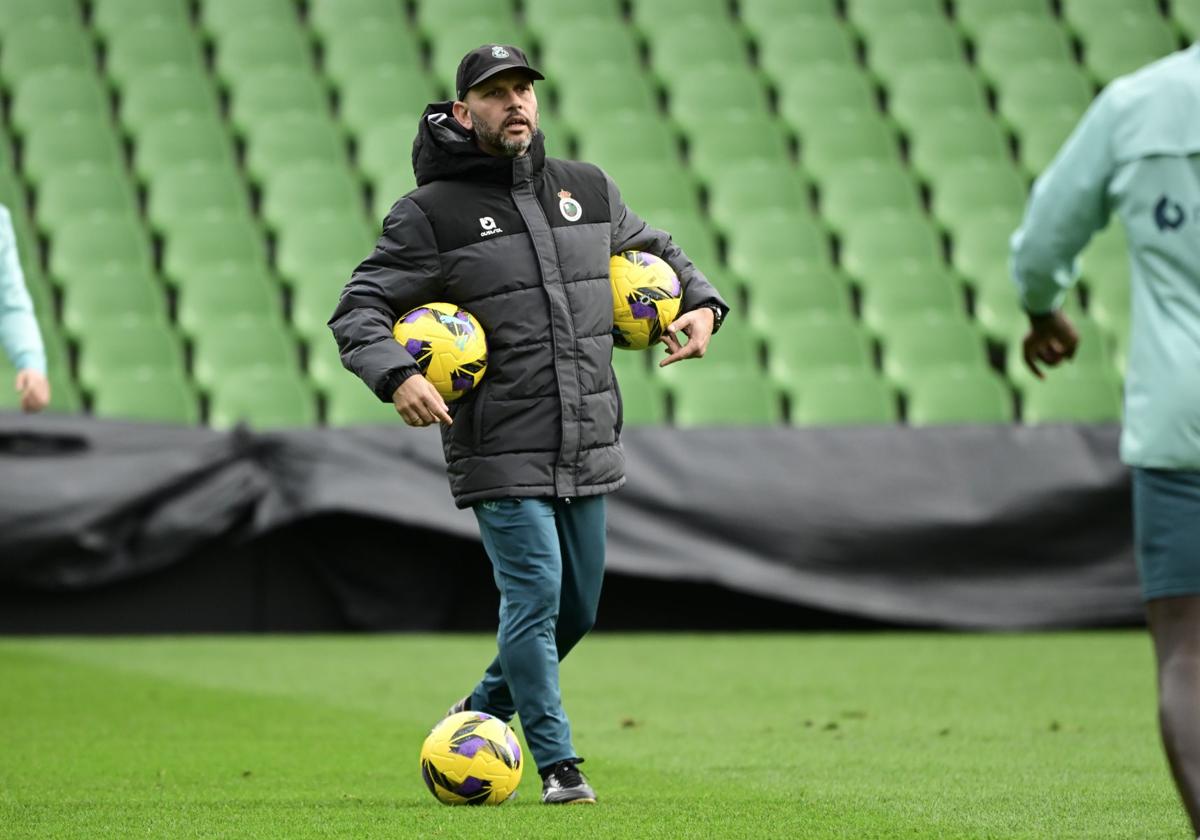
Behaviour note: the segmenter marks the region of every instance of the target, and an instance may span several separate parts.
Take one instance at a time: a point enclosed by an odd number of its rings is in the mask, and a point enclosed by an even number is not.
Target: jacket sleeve
[[[1095,232],[1106,226],[1111,212],[1107,192],[1109,182],[1115,168],[1113,149],[1114,110],[1112,99],[1107,89],[1098,96],[1050,165],[1034,184],[1021,226],[1011,237],[1011,273],[1020,291],[1022,306],[1031,314],[1045,314],[1061,307],[1067,292],[1077,278],[1076,258]]]
[[[5,208],[0,207],[0,341],[15,370],[33,369],[45,374],[47,367],[46,353],[18,256],[16,239],[10,215]]]
[[[382,233],[372,254],[357,267],[341,294],[338,305],[328,323],[338,344],[343,365],[362,379],[381,400],[391,403],[393,391],[408,377],[419,372],[417,362],[393,336],[394,325],[402,314],[422,304],[439,300],[444,286],[435,238],[428,220],[415,202],[406,198],[396,204],[385,220]]]
[[[611,250],[613,255],[629,250],[645,251],[661,258],[670,265],[680,279],[683,289],[683,295],[680,311],[685,313],[708,303],[714,303],[721,307],[724,314],[728,314],[729,306],[712,284],[673,240],[668,232],[651,227],[625,204],[615,183],[606,174],[611,220]]]

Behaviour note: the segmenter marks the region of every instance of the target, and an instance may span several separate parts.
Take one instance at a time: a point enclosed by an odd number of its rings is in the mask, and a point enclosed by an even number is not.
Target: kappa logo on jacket
[[[478,218],[482,229],[481,237],[486,237],[502,233],[504,231],[498,227],[493,217],[487,216]]]

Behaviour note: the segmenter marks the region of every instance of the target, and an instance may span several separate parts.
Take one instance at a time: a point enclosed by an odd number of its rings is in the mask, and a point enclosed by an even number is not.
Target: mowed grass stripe
[[[772,837],[1137,838],[1187,836],[1154,731],[1153,664],[1144,632],[1080,634],[593,635],[563,664],[562,682],[579,749],[602,800],[597,808],[553,809],[537,804],[538,778],[529,766],[518,801],[498,809],[449,809],[435,803],[420,783],[415,760],[422,738],[447,706],[470,686],[494,648],[484,636],[391,636],[0,640],[0,837],[583,837]]]

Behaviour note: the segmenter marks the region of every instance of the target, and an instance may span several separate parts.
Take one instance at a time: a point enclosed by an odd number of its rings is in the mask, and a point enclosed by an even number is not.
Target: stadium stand
[[[447,96],[459,55],[486,40],[523,42],[550,77],[539,89],[550,153],[585,158],[606,167],[640,215],[669,230],[733,297],[737,312],[696,370],[653,372],[644,355],[618,353],[627,423],[938,424],[1115,420],[1129,314],[1127,263],[1119,230],[1100,235],[1084,255],[1082,292],[1069,305],[1085,339],[1073,370],[1050,373],[1055,387],[1040,387],[1019,365],[1020,312],[1006,273],[1007,246],[1032,178],[1046,166],[1099,87],[1121,73],[1184,45],[1200,33],[1200,5],[1186,0],[952,0],[511,0],[8,0],[0,6],[0,81],[8,98],[0,144],[0,200],[9,205],[52,362],[57,411],[227,426],[245,419],[259,426],[397,422],[388,409],[341,368],[324,325],[343,281],[371,246],[380,218],[413,183],[408,157],[415,123],[426,102]]]

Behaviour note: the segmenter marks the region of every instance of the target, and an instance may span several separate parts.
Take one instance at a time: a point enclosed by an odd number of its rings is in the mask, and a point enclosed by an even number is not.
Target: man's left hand
[[[38,412],[45,408],[50,400],[50,387],[46,376],[37,370],[30,368],[21,370],[17,375],[15,382],[15,389],[20,395],[21,408],[26,412]]]
[[[659,366],[664,367],[684,359],[703,357],[713,332],[715,313],[708,306],[702,306],[681,316],[668,326],[661,339],[666,346],[667,358],[662,360]],[[681,344],[676,334],[681,331],[687,336],[687,344]]]

